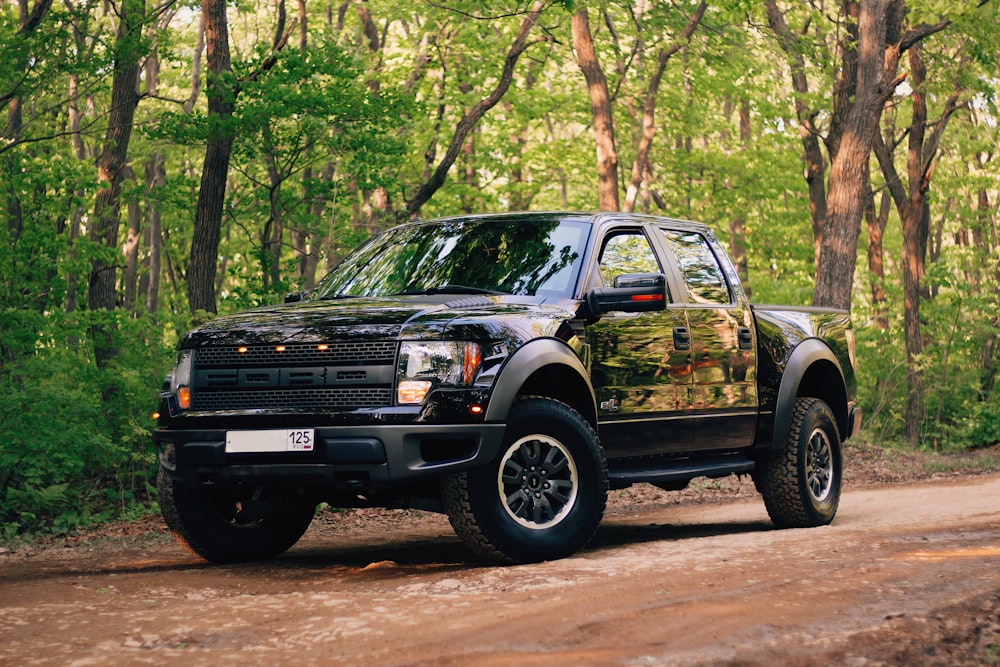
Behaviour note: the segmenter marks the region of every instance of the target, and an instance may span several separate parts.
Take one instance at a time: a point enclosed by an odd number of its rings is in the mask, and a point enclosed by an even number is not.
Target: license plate
[[[228,431],[226,435],[226,453],[257,453],[280,452],[304,452],[313,451],[315,442],[314,429],[273,429],[271,430],[236,431]]]

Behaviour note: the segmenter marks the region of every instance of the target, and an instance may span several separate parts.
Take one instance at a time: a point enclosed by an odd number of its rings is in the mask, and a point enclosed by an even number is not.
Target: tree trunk
[[[192,312],[217,312],[215,287],[218,251],[228,172],[234,138],[231,128],[227,126],[233,115],[236,90],[232,75],[225,0],[204,0],[203,7],[207,52],[207,65],[208,75],[207,88],[209,119],[218,130],[208,138],[203,166],[187,275],[189,304]]]
[[[730,253],[732,261],[743,284],[747,298],[752,298],[752,287],[749,280],[748,260],[746,234],[746,220],[741,210],[730,221]],[[740,141],[741,151],[745,152],[752,136],[750,100],[745,97],[741,102],[739,111],[740,129]]]
[[[924,381],[920,360],[924,350],[920,318],[920,301],[930,297],[923,283],[925,268],[930,217],[927,194],[936,161],[939,143],[950,117],[957,108],[958,92],[953,93],[946,102],[942,117],[928,129],[925,86],[926,82],[926,71],[919,46],[914,46],[908,53],[913,92],[910,96],[912,107],[911,124],[907,132],[908,138],[907,173],[908,187],[904,186],[895,168],[891,151],[879,135],[875,138],[874,149],[889,190],[900,216],[903,236],[902,266],[903,270],[904,314],[904,329],[907,358],[908,393],[905,432],[908,442],[915,446],[919,443],[920,429],[925,418]]]
[[[144,163],[144,193],[146,204],[147,223],[145,227],[144,238],[147,254],[144,264],[144,274],[140,284],[139,297],[146,312],[154,316],[158,309],[158,295],[160,282],[162,237],[159,192],[165,185],[165,157],[155,149]],[[147,94],[157,95],[160,66],[158,52],[154,49],[147,59],[145,67]],[[200,53],[203,40],[203,24],[198,33],[198,53],[194,55],[196,60],[200,60]],[[155,30],[161,26],[153,26],[149,39],[155,39]]]
[[[822,161],[816,130],[811,124],[817,113],[809,109],[805,101],[808,90],[803,55],[810,51],[788,27],[775,1],[767,0],[768,20],[791,66],[806,163],[816,247],[816,285],[813,304],[849,308],[860,227],[868,185],[868,159],[883,106],[903,77],[895,76],[900,56],[924,38],[942,30],[950,24],[946,19],[935,25],[919,25],[903,34],[905,8],[902,3],[879,0],[844,1],[840,15],[845,27],[838,42],[839,73],[834,84],[833,104],[829,131],[824,141],[830,156],[830,166],[824,205],[822,182]]]
[[[165,156],[155,151],[146,163],[145,169],[147,201],[149,202],[149,223],[147,227],[149,239],[148,245],[149,251],[147,286],[145,292],[145,306],[148,313],[155,315],[158,310],[162,265],[161,255],[162,251],[162,242],[161,213],[158,198],[158,192],[166,185],[165,164]]]
[[[139,255],[141,235],[141,212],[137,195],[135,193],[128,198],[127,205],[127,235],[124,248],[125,270],[123,278],[124,288],[124,294],[123,307],[130,312],[134,311],[137,299],[138,281]],[[126,165],[126,179],[133,182],[135,177],[132,169]]]
[[[121,185],[126,174],[126,164],[135,111],[139,100],[138,87],[140,49],[145,8],[143,0],[124,0],[120,6],[120,20],[116,42],[116,53],[112,86],[112,99],[103,149],[97,162],[100,185],[96,198],[94,220],[88,232],[89,239],[109,249],[107,254],[97,256],[92,262],[88,286],[88,306],[91,311],[115,309],[116,303],[116,267],[113,260],[116,255],[121,201],[120,193]],[[116,354],[112,341],[112,332],[107,324],[94,326],[95,358],[99,368],[104,368]]]
[[[22,98],[17,90],[11,92],[7,104],[7,119],[2,138],[14,143],[20,141],[23,129]],[[16,244],[23,230],[23,215],[20,197],[12,190],[8,195],[6,202],[6,206],[8,229],[12,244]],[[20,29],[19,33],[25,32],[28,16],[26,0],[18,0]],[[9,159],[13,162],[14,157],[10,155]]]
[[[69,104],[68,108],[71,138],[75,156],[82,164],[87,158],[86,150],[81,133],[81,113],[78,106],[79,86],[79,76],[73,73],[69,80]],[[73,246],[80,234],[85,209],[82,202],[86,192],[80,187],[75,193],[79,202],[74,207],[70,224],[67,245],[67,257],[69,266],[74,265],[75,253]],[[74,312],[77,308],[77,291],[78,275],[72,270],[67,273],[67,287],[65,308],[66,312]]]
[[[316,274],[318,269],[320,254],[316,235],[303,233],[296,235],[296,246],[299,253],[299,269],[302,289],[310,290],[316,285]],[[310,214],[313,219],[322,221],[327,202],[325,196],[321,194],[314,197],[309,196],[308,190],[306,190],[306,200],[312,199]],[[334,162],[327,162],[319,179],[323,183],[328,184],[332,182],[335,171]]]
[[[618,211],[620,207],[618,185],[618,159],[616,147],[612,112],[606,77],[597,57],[592,36],[587,8],[583,7],[573,14],[571,22],[574,46],[578,65],[587,83],[591,104],[591,111],[596,148],[599,186],[599,209],[607,211]]]
[[[884,80],[886,20],[885,5],[879,0],[861,0],[858,22],[858,72],[853,105],[847,113],[837,151],[832,158],[828,185],[827,214],[823,222],[816,284],[812,304],[850,310],[857,247],[865,200],[869,187],[869,158],[885,99],[894,86],[888,87]]]
[[[795,93],[795,108],[805,164],[805,177],[807,184],[809,199],[810,215],[814,241],[814,261],[818,272],[818,259],[823,236],[823,222],[826,217],[827,207],[825,173],[826,169],[825,159],[822,152],[820,138],[815,122],[818,113],[808,105],[809,85],[805,66],[804,49],[798,38],[789,28],[782,13],[774,0],[767,0],[767,13],[768,23],[777,36],[782,49],[785,53],[791,70],[792,87]]]
[[[182,109],[185,114],[191,114],[200,94],[201,84],[201,71],[202,53],[205,48],[205,13],[203,12],[200,19],[197,33],[195,50],[192,55],[192,65],[191,84],[189,96],[183,105]]]
[[[657,67],[648,84],[643,107],[643,114],[641,124],[641,134],[632,167],[630,182],[627,191],[623,210],[627,212],[634,211],[640,188],[644,182],[649,183],[652,178],[652,169],[649,158],[656,130],[655,121],[655,111],[659,87],[667,65],[672,56],[687,44],[700,22],[706,10],[707,5],[703,0],[696,8],[680,37],[671,44],[661,49],[657,57]],[[587,84],[590,88],[590,78]],[[574,43],[576,34],[574,29]],[[593,61],[596,63],[596,54]]]
[[[871,284],[872,298],[876,326],[883,335],[887,335],[889,331],[888,311],[886,303],[885,286],[885,275],[883,241],[884,232],[887,225],[890,209],[889,194],[884,191],[877,212],[874,201],[874,192],[867,198],[865,215],[868,233],[868,265],[872,280]]]
[[[907,441],[915,447],[919,442],[919,437],[924,417],[924,386],[923,371],[920,365],[920,357],[923,353],[923,343],[920,322],[920,286],[923,275],[923,263],[920,256],[919,230],[925,209],[913,210],[908,207],[902,221],[903,229],[903,253],[902,261],[904,293],[904,331],[907,361],[907,378],[908,390],[904,433]]]
[[[273,137],[269,127],[264,127],[263,152],[268,175],[269,215],[261,235],[261,254],[263,289],[265,294],[270,287],[277,286],[280,281],[280,265],[284,228],[284,213],[282,209],[281,194],[284,177],[279,171],[275,156]]]
[[[989,330],[983,348],[981,370],[980,400],[986,403],[990,400],[1000,373],[1000,316],[994,312],[989,318]],[[980,188],[977,195],[978,227],[982,231],[985,242],[982,247],[983,256],[994,256],[1000,246],[1000,237],[995,209],[991,204],[988,191]],[[1000,268],[994,273],[994,280],[1000,283]]]

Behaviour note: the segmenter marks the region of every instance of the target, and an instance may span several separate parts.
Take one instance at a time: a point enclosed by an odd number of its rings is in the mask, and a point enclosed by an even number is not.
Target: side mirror
[[[285,297],[284,303],[293,303],[302,301],[309,294],[309,290],[307,290],[288,293]]]
[[[647,312],[665,310],[667,300],[666,280],[664,274],[624,274],[617,277],[614,282],[614,287],[595,288],[587,293],[586,300],[590,311],[595,318],[607,313],[615,311],[628,312]]]

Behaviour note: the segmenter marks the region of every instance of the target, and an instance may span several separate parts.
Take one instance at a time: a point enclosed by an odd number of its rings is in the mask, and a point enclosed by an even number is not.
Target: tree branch
[[[42,20],[52,5],[52,0],[39,0],[28,17],[25,23],[20,28],[17,34],[21,35],[35,31]]]
[[[261,75],[272,69],[277,62],[280,51],[286,46],[291,35],[298,23],[298,19],[294,18],[291,22],[283,34],[279,38],[275,40],[274,47],[271,54],[252,72],[241,78],[234,87],[234,96],[238,96],[246,84],[257,81]]]
[[[535,0],[530,11],[524,20],[506,56],[503,69],[497,85],[489,95],[475,104],[460,120],[445,155],[429,180],[423,184],[413,199],[407,202],[406,213],[411,216],[416,215],[422,207],[445,182],[447,174],[457,157],[466,138],[482,117],[500,101],[511,85],[515,67],[519,58],[527,48],[537,43],[551,41],[551,37],[546,34],[528,42],[528,35],[537,22],[539,16],[545,5],[542,0]]]

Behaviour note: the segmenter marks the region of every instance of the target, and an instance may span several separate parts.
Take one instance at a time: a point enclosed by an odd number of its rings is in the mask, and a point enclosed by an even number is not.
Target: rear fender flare
[[[771,450],[780,450],[785,446],[792,421],[796,398],[798,397],[801,383],[806,374],[815,364],[828,362],[836,369],[841,388],[833,387],[827,395],[834,394],[843,395],[845,405],[833,404],[829,405],[837,420],[842,439],[845,435],[846,416],[846,385],[842,368],[835,355],[823,341],[813,338],[804,341],[795,347],[783,371],[776,402],[771,445]],[[825,396],[816,396],[830,403],[832,402]]]

